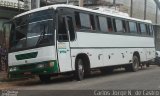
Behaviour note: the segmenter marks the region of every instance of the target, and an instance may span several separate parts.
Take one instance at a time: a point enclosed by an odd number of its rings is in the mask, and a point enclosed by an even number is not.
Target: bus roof
[[[64,4],[55,4],[57,5],[52,5],[39,8],[28,11],[20,14],[14,17],[15,18],[28,14],[40,11],[53,8],[54,9],[56,9],[60,7],[64,7],[76,9],[86,11],[97,13],[106,15],[111,16],[122,18],[126,19],[133,20],[146,23],[153,23],[149,20],[145,20],[129,17],[120,15],[109,13],[103,11],[95,10],[87,8],[77,6]]]

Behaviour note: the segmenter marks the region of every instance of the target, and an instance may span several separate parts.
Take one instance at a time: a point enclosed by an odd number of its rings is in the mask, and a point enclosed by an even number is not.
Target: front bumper
[[[49,61],[41,62],[30,64],[21,65],[11,66],[9,68],[9,78],[20,78],[31,77],[35,75],[50,74],[58,73],[59,71],[59,69],[58,64],[56,60],[52,61]]]

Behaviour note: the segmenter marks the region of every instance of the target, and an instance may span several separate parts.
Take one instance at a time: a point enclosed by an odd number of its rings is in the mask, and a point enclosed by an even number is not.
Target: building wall
[[[7,22],[16,15],[24,11],[24,3],[20,1],[18,3],[18,0],[0,0],[0,46],[7,47],[3,45],[5,44],[3,43],[8,43],[9,34],[10,30],[9,32],[9,26],[4,26],[8,28],[5,29],[5,31],[4,33],[3,26],[4,22]],[[4,37],[5,36],[7,37]],[[7,41],[4,41],[5,40]]]
[[[144,0],[133,0],[133,12],[132,10],[133,14],[132,12],[133,15],[132,16],[136,18],[143,19],[144,19]]]
[[[160,11],[158,11],[158,16],[157,20],[158,18],[157,23],[160,24]]]
[[[133,7],[132,16],[135,18],[144,19],[144,14],[145,0],[133,0]],[[149,20],[150,20],[154,23],[156,23],[156,2],[155,4],[154,0],[146,0],[146,19]],[[120,7],[120,11],[126,12],[126,13],[130,14],[131,2],[131,0],[116,0],[117,5],[118,4],[122,4]],[[157,21],[159,25],[160,23],[160,10],[158,10],[158,16]],[[113,0],[104,0],[108,2],[113,2]]]
[[[24,3],[22,2],[18,2],[18,0],[0,0],[0,61],[4,60],[3,61],[3,62],[4,63],[0,62],[0,72],[3,71],[7,71],[8,66],[7,65],[7,50],[6,50],[9,46],[9,39],[10,29],[10,25],[5,24],[5,25],[4,24],[4,23],[9,21],[14,16],[24,11]],[[6,26],[4,27],[2,26]],[[3,56],[3,60],[2,58]]]
[[[147,0],[147,14],[146,19],[149,19],[153,21],[151,22],[157,23],[155,22],[156,18],[156,6],[155,2],[154,2],[151,0]]]
[[[144,14],[145,0],[133,0],[133,4],[132,17],[142,19],[144,19]],[[146,0],[146,19],[150,20],[154,23],[156,23],[156,2],[155,4],[154,0]],[[88,6],[84,6],[87,7],[91,8],[98,7],[94,5],[97,3],[98,5],[105,6],[106,6],[113,4],[113,2],[114,0],[84,0],[84,4],[85,4]],[[115,0],[116,3],[117,6],[118,4],[118,10],[126,13],[130,14],[131,2],[131,0]],[[78,5],[78,1],[80,0],[68,0],[70,3],[75,5]],[[47,0],[49,1],[53,1],[57,3],[58,2],[66,2],[67,0]],[[159,25],[160,23],[160,12],[158,9],[158,14],[157,18],[158,16],[157,21]],[[93,5],[93,6],[90,5],[94,4]],[[75,2],[73,3],[70,2]],[[104,3],[105,2],[107,3]],[[99,4],[100,3],[102,4]],[[108,2],[108,5],[107,4]],[[89,7],[88,5],[89,4]]]

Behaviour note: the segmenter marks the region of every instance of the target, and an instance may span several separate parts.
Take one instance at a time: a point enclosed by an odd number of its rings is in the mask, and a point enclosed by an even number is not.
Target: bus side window
[[[142,23],[141,22],[140,27],[141,34],[146,35],[147,33],[146,25]]]
[[[130,21],[129,22],[129,32],[132,33],[137,34],[137,29],[136,22]]]
[[[75,40],[75,35],[74,28],[73,21],[72,17],[68,16],[67,17],[68,28],[70,35],[70,40],[73,41]]]
[[[147,24],[146,23],[147,35],[150,35],[149,25]]]
[[[112,19],[109,17],[107,17],[108,28],[108,32],[113,32]]]
[[[75,12],[75,19],[76,25],[76,29],[79,30],[81,26],[80,19],[79,12]]]
[[[94,17],[94,15],[80,12],[75,12],[75,16],[76,28],[78,30],[82,29],[83,30],[96,30],[95,22]]]
[[[80,13],[79,16],[80,16],[81,28],[81,29],[86,30],[90,30],[91,29],[91,25],[90,18],[89,14],[84,13]]]
[[[140,34],[141,34],[140,25],[140,23],[138,23],[136,24],[137,28],[137,33]]]
[[[129,33],[130,31],[129,25],[129,21],[126,21],[126,33]]]
[[[122,20],[123,32],[127,32],[127,30],[126,21],[124,20]]]
[[[123,20],[117,19],[115,19],[115,22],[116,32],[124,32],[122,21]]]
[[[153,36],[155,32],[155,27],[154,29],[153,25],[151,25],[152,32],[152,36]]]
[[[91,26],[91,30],[96,30],[95,22],[94,15],[90,15],[90,20]]]
[[[108,32],[108,29],[107,18],[102,16],[97,16],[98,28],[101,32]]]
[[[58,21],[59,21],[58,24],[58,39],[60,42],[64,41],[68,41],[68,35],[65,21],[65,17],[60,17]]]
[[[112,19],[113,24],[114,32],[117,32],[115,20],[116,19]]]
[[[149,25],[150,35],[151,36],[153,36],[153,32],[154,30],[152,25]]]

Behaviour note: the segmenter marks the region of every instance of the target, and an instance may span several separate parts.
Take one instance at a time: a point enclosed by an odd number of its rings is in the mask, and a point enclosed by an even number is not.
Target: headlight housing
[[[44,64],[39,64],[38,63],[37,68],[44,68],[45,67]]]
[[[17,71],[19,69],[16,67],[12,67],[8,70],[12,72],[14,71]]]
[[[54,62],[49,62],[49,67],[54,67]]]

